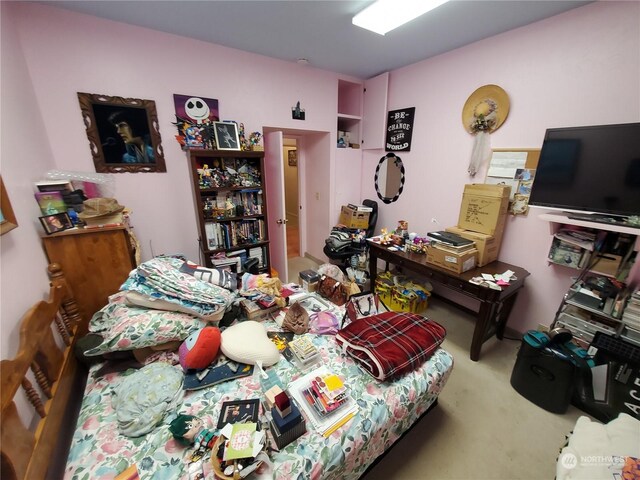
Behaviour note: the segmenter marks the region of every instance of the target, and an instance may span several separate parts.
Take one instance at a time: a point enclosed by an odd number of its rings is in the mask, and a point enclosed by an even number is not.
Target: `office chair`
[[[354,255],[359,255],[366,251],[367,247],[366,243],[357,243],[349,242],[339,248],[332,248],[332,242],[326,243],[322,251],[327,257],[344,270],[349,266],[351,259]],[[365,206],[373,208],[369,216],[369,223],[365,234],[367,239],[374,235],[378,216],[378,204],[376,200],[366,199],[361,203]],[[357,230],[345,228],[343,231],[350,234]]]

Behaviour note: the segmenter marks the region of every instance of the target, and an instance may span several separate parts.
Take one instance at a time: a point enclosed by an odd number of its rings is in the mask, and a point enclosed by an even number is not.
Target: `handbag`
[[[358,319],[379,314],[379,298],[377,294],[370,292],[365,292],[350,297],[346,304],[345,311],[345,315],[343,319],[342,328],[343,328],[350,323]]]
[[[344,285],[333,278],[324,275],[319,279],[317,290],[320,295],[324,298],[339,306],[343,305],[347,302],[348,294]]]

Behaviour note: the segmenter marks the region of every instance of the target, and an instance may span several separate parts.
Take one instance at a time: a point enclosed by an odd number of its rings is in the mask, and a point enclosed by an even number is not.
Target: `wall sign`
[[[415,107],[412,107],[403,109],[390,111],[388,112],[385,150],[390,151],[410,151],[415,111]]]

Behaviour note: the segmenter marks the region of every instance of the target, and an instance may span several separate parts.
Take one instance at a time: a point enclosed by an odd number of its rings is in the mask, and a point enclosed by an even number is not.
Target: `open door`
[[[264,134],[265,156],[265,178],[267,195],[268,227],[270,246],[271,267],[277,271],[280,279],[283,283],[288,283],[288,268],[286,234],[286,216],[283,160],[283,134],[280,130]]]

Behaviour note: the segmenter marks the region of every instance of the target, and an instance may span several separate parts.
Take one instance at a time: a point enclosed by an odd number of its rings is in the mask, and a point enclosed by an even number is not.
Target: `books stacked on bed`
[[[326,437],[353,418],[358,410],[358,406],[340,377],[323,365],[290,383],[288,390],[315,430]]]

